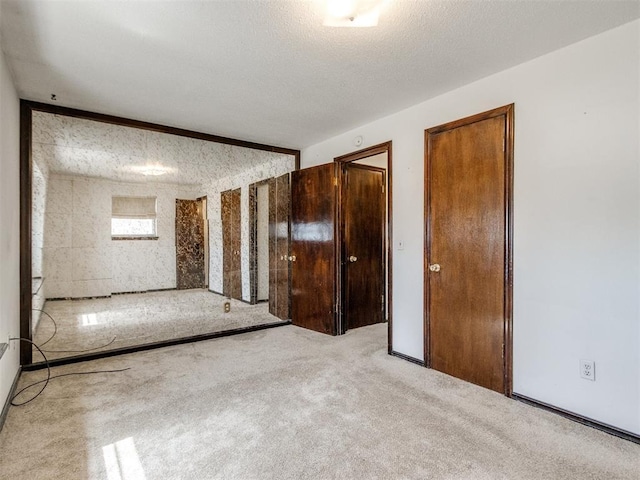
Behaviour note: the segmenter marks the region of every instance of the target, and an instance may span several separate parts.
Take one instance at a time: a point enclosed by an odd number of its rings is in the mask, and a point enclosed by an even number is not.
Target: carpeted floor
[[[24,407],[12,407],[0,437],[0,476],[4,479],[122,479],[440,479],[637,479],[640,471],[640,446],[386,354],[386,324],[353,330],[341,337],[330,337],[292,326],[56,368],[54,374],[98,369],[132,367],[123,373],[63,377],[54,380],[41,397]],[[44,376],[42,371],[23,374],[22,384]]]
[[[60,358],[101,351],[229,330],[233,329],[280,322],[279,318],[269,314],[268,302],[252,305],[216,294],[204,289],[176,290],[116,295],[106,298],[47,301],[42,309],[56,321],[57,330],[49,317],[43,314],[39,322],[34,340],[42,348],[48,359]],[[35,347],[33,353],[34,363],[43,359]],[[228,300],[232,311],[225,313],[223,307]],[[55,335],[48,343],[47,341],[55,331]]]

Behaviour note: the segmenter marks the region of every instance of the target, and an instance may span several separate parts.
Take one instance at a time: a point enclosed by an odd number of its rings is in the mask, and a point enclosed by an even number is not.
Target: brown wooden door
[[[269,184],[269,313],[281,319],[291,319],[290,304],[290,263],[288,259],[290,254],[290,235],[289,231],[290,219],[290,186],[289,173],[279,177],[270,179]]]
[[[241,189],[225,191],[221,193],[221,209],[223,241],[223,294],[228,297],[241,300],[242,296],[241,259]]]
[[[176,271],[177,289],[204,288],[206,284],[205,273],[205,229],[200,200],[188,200],[176,199],[175,233],[176,237]]]
[[[344,227],[343,234],[342,262],[343,266],[343,316],[342,327],[344,331],[384,321],[384,272],[385,198],[384,193],[385,175],[384,170],[369,166],[347,163],[343,168],[342,218]]]
[[[510,369],[503,350],[509,346],[510,326],[510,240],[511,170],[510,139],[512,110],[509,106],[428,130],[426,134],[426,223],[427,231],[425,281],[426,293],[426,357],[432,368],[496,391],[509,393]]]
[[[292,172],[291,184],[291,317],[294,325],[333,335],[337,333],[335,317],[336,281],[336,235],[335,237],[337,195],[336,164],[326,164],[315,167]]]

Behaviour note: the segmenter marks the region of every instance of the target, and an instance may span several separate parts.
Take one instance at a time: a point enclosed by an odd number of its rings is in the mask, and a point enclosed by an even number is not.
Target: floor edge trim
[[[388,352],[389,355],[397,357],[404,360],[424,367],[425,365],[424,361],[418,359],[414,357],[391,350],[391,351]]]
[[[546,403],[514,392],[511,397],[516,400],[534,407],[549,411],[556,414],[576,422],[582,424],[634,443],[640,444],[640,435],[585,417],[580,415]]]
[[[19,366],[10,389],[1,413],[0,414],[0,433],[4,426],[9,410],[11,406],[11,400],[15,394],[22,371],[22,367]]]
[[[49,366],[54,367],[122,355],[172,346],[231,336],[263,330],[282,326],[291,325],[291,320],[287,320],[278,322],[238,328],[223,331],[197,335],[139,345],[92,353],[49,360]],[[45,361],[22,366],[22,371],[33,371],[47,368]]]

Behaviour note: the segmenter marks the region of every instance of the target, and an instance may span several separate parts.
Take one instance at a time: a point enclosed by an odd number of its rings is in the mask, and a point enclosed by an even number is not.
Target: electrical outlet
[[[595,362],[591,360],[580,360],[580,376],[585,379],[592,381],[595,381]]]

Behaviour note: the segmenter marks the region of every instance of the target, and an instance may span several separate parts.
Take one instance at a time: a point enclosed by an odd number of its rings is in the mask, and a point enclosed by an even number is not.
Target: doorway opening
[[[176,199],[176,221],[175,230],[176,238],[175,242],[176,248],[176,277],[177,289],[202,289],[208,287],[208,224],[206,211],[207,197],[203,196],[195,200]]]
[[[256,240],[255,244],[256,252],[256,302],[263,302],[269,300],[269,185],[264,183],[256,187]]]
[[[388,349],[391,353],[392,312],[391,301],[391,228],[392,222],[391,193],[391,141],[339,157],[334,160],[340,167],[340,206],[338,214],[339,236],[337,257],[340,263],[338,271],[340,304],[338,319],[338,332],[345,333],[348,329],[389,321]]]
[[[291,172],[291,297],[291,318],[294,325],[331,335],[340,335],[349,329],[388,321],[388,351],[392,354],[392,251],[392,168],[391,141],[335,158],[334,162]]]
[[[250,241],[249,262],[250,304],[268,302],[268,312],[282,320],[290,319],[290,231],[290,177],[288,173],[283,175],[249,185],[249,230]]]

